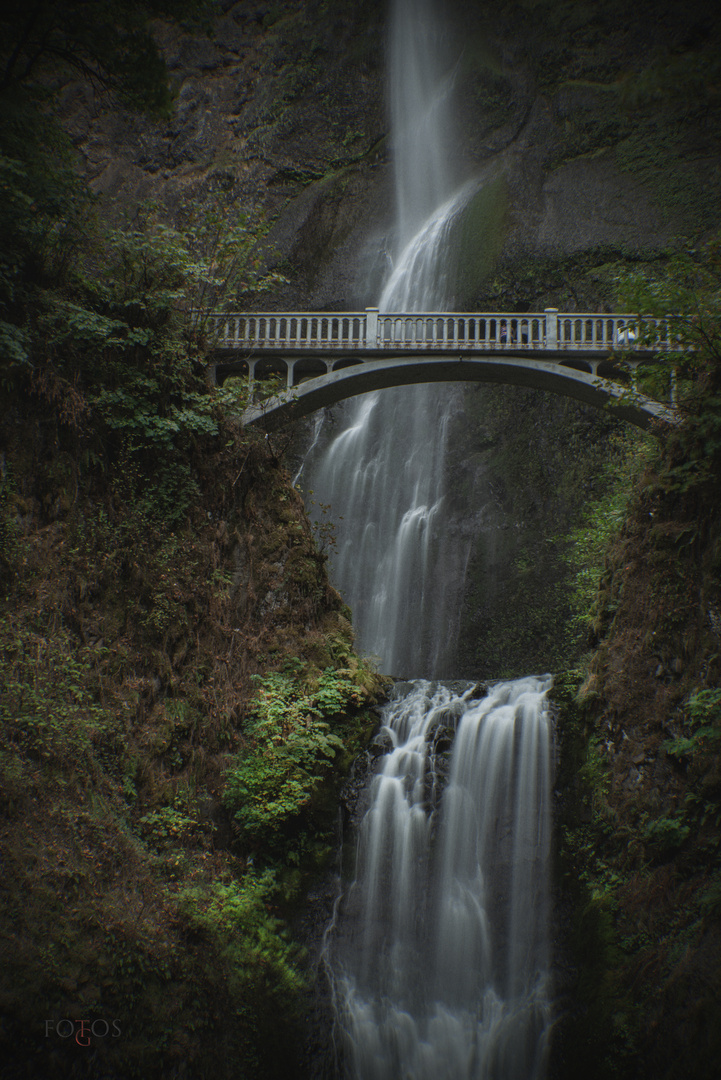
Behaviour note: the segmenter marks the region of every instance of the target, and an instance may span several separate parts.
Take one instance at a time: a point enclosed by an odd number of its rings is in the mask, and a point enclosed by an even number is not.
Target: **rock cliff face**
[[[273,304],[333,308],[373,299],[373,264],[392,219],[384,80],[384,3],[251,3],[224,1],[210,37],[193,37],[159,23],[157,30],[177,97],[168,123],[154,123],[102,107],[89,89],[70,84],[63,93],[63,113],[91,185],[105,206],[133,207],[142,199],[159,199],[172,215],[217,193],[240,213],[261,205],[273,223],[267,257],[286,268],[291,284],[272,297]],[[494,210],[504,221],[493,252],[504,264],[525,257],[561,258],[604,247],[626,255],[657,252],[674,234],[718,219],[719,134],[715,122],[715,98],[690,103],[685,95],[713,47],[715,28],[712,4],[640,3],[631,10],[612,0],[593,6],[558,1],[469,5],[457,0],[447,6],[448,25],[458,60],[454,76],[459,109],[456,146],[463,171],[502,179],[503,197]],[[477,281],[466,281],[459,300],[475,304],[489,298],[488,262],[481,262]]]
[[[226,2],[210,37],[194,37],[159,23],[157,32],[177,96],[172,116],[167,123],[152,122],[98,105],[88,88],[69,85],[62,94],[63,115],[93,189],[107,209],[133,208],[143,199],[157,199],[176,220],[188,206],[218,197],[240,215],[260,207],[274,223],[267,259],[289,265],[292,287],[273,297],[274,304],[326,306],[346,304],[354,287],[360,236],[365,236],[369,221],[386,213],[384,120],[382,19],[380,5],[303,3],[251,4]]]

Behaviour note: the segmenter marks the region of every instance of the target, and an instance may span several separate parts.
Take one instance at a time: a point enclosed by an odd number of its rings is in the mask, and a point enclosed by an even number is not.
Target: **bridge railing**
[[[366,347],[367,333],[367,312],[333,313],[268,313],[252,314],[218,313],[209,317],[210,332],[218,347],[238,349],[288,349],[355,348]]]
[[[380,313],[374,308],[360,312],[328,313],[275,312],[271,313],[217,313],[209,317],[209,331],[216,348],[247,351],[340,351],[391,350],[395,351],[474,350],[492,351],[510,349],[563,351],[621,349],[625,351],[653,350],[666,351],[677,347],[666,320],[625,314],[562,313],[552,309],[536,313]]]
[[[556,329],[556,349],[617,349],[635,351],[641,350],[666,351],[678,347],[670,331],[668,320],[649,316],[640,317],[631,315],[565,314],[559,313],[555,317]],[[548,338],[552,338],[554,330],[549,326]]]
[[[378,314],[377,348],[429,349],[500,348],[516,344],[531,348],[546,348],[545,315],[475,314],[394,314]]]

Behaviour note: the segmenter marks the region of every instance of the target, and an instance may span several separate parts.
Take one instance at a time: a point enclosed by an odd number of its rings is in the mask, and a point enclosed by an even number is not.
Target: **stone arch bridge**
[[[420,382],[473,381],[512,384],[552,391],[598,407],[613,403],[617,415],[642,428],[675,422],[675,371],[669,370],[668,404],[647,397],[636,390],[635,368],[660,353],[679,351],[665,320],[629,315],[561,312],[552,308],[539,313],[387,313],[371,308],[361,312],[331,313],[217,313],[209,317],[209,331],[213,345],[213,375],[219,385],[231,375],[246,375],[251,385],[251,402],[255,382],[275,375],[285,381],[285,389],[264,401],[251,404],[243,414],[243,424],[260,424],[266,431],[351,396],[383,388]]]

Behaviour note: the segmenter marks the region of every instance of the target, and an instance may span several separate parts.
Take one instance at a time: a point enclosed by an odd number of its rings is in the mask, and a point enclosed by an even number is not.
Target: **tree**
[[[178,20],[187,26],[207,26],[215,0],[7,0],[0,8],[0,369],[6,374],[30,361],[33,319],[43,306],[42,294],[64,279],[87,238],[91,195],[77,174],[71,145],[52,114],[52,85],[59,75],[73,74],[88,79],[97,89],[110,93],[130,107],[161,114],[170,110],[171,97],[165,64],[152,34],[152,18],[164,17]]]
[[[40,87],[50,74],[69,69],[102,89],[115,91],[125,103],[133,107],[163,113],[168,111],[171,101],[164,62],[153,37],[150,20],[164,16],[194,26],[206,22],[213,7],[212,0],[31,0],[30,4],[21,0],[5,0],[0,21],[0,95],[20,87]]]
[[[674,251],[655,266],[623,272],[618,282],[621,302],[627,310],[666,319],[669,338],[677,343],[678,348],[660,355],[656,362],[645,367],[646,375],[661,374],[666,379],[670,371],[677,371],[679,426],[664,440],[662,458],[664,466],[662,480],[672,491],[702,495],[704,491],[715,501],[721,479],[721,234]],[[647,342],[654,345],[652,331]]]

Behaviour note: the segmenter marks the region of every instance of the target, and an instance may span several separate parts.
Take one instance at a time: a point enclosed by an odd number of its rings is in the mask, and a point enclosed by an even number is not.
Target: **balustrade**
[[[258,351],[334,350],[339,352],[373,350],[392,352],[530,350],[593,352],[615,349],[665,351],[678,346],[670,336],[667,320],[648,317],[586,313],[561,313],[552,308],[542,313],[515,314],[511,313],[381,313],[373,308],[362,312],[330,313],[269,313],[249,314],[221,313],[210,316],[208,322],[210,334],[219,349]]]
[[[206,327],[215,355],[210,377],[224,379],[234,372],[248,376],[251,401],[256,380],[284,373],[287,391],[248,419],[247,423],[284,409],[287,402],[315,396],[322,405],[343,399],[345,387],[353,395],[361,384],[369,389],[424,380],[424,360],[443,369],[428,372],[429,378],[485,380],[483,359],[496,366],[505,352],[508,361],[487,378],[564,393],[591,403],[625,393],[619,382],[637,393],[637,368],[648,355],[675,351],[682,347],[670,324],[673,320],[627,314],[561,312],[553,308],[531,313],[390,313],[371,308],[361,312],[319,313],[314,312],[216,313],[208,317]],[[627,408],[628,418],[644,427],[658,414],[671,421],[660,403],[648,403]],[[677,399],[676,372],[669,369],[669,399],[673,407]],[[367,369],[368,377],[349,376],[346,369],[362,367],[372,361],[384,361]],[[462,375],[453,360],[471,360]],[[388,374],[397,369],[398,381]],[[407,363],[414,369],[411,380]]]
[[[229,314],[210,315],[208,322],[209,331],[218,348],[243,349],[317,349],[326,347],[335,348],[355,348],[364,345],[366,336],[366,317],[364,313],[349,313],[340,315],[295,313],[271,314]]]

